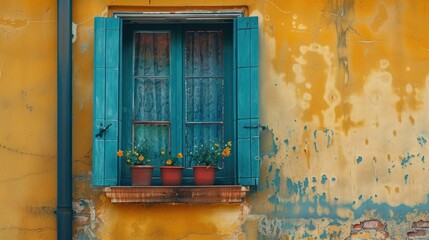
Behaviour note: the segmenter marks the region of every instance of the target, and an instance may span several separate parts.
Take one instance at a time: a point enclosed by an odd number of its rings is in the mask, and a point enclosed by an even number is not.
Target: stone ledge
[[[233,185],[211,185],[209,186],[113,186],[104,188],[107,197],[110,198],[112,203],[241,203],[246,194],[249,190],[249,186]]]

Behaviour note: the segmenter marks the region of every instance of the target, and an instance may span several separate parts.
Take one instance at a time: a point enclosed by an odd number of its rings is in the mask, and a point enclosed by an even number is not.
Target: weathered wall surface
[[[351,239],[404,239],[425,233],[429,218],[428,149],[429,119],[429,0],[401,1],[382,0],[372,1],[345,0],[279,1],[273,0],[247,1],[191,0],[185,1],[129,0],[91,1],[73,0],[73,21],[75,25],[73,44],[73,125],[74,227],[76,239]],[[246,204],[218,205],[164,205],[111,204],[99,188],[91,188],[91,159],[93,17],[107,16],[111,8],[132,7],[148,10],[171,10],[232,8],[247,6],[250,15],[260,16],[260,92],[262,161],[260,186],[246,198]],[[56,171],[56,0],[24,1],[3,0],[0,7],[0,153],[2,164],[0,179],[0,239],[55,239]]]
[[[39,1],[1,1],[0,6],[0,154],[1,169],[0,174],[0,239],[55,239],[56,233],[55,217],[54,212],[56,204],[56,2],[51,0]]]

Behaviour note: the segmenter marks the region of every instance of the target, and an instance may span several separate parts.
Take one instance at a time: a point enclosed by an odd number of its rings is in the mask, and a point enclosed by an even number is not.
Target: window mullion
[[[172,134],[171,138],[172,144],[172,150],[174,154],[185,151],[183,149],[184,135],[183,130],[184,126],[184,122],[183,95],[184,97],[183,86],[183,47],[182,26],[175,26],[172,30],[172,48],[170,61],[173,68],[171,79],[172,83],[171,94],[171,110]]]

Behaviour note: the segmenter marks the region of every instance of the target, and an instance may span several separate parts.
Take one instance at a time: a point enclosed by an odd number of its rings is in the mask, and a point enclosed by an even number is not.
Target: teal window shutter
[[[258,95],[259,91],[258,74],[258,17],[242,17],[234,20],[234,53],[235,57],[234,66],[234,91],[236,102],[235,106],[234,123],[236,127],[237,163],[237,170],[238,184],[251,186],[258,185],[260,160],[259,153],[259,118]]]
[[[121,33],[122,26],[121,19],[115,18],[108,18],[96,17],[94,24],[94,84],[93,141],[93,165],[92,184],[95,186],[106,186],[117,185],[118,181],[118,160],[116,154],[118,148],[119,128],[119,97],[120,79]]]

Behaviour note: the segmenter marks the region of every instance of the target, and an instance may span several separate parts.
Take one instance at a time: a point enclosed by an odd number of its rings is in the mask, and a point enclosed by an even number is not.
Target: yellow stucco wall
[[[149,1],[127,0],[93,1],[74,0],[73,5],[73,19],[76,31],[73,47],[73,159],[74,238],[79,239],[305,239],[383,238],[382,231],[389,232],[391,239],[405,239],[414,221],[429,221],[427,140],[429,133],[429,2],[421,0],[412,1],[282,0],[224,0]],[[246,203],[229,205],[111,204],[100,189],[91,187],[92,120],[93,74],[93,17],[108,16],[111,10],[129,7],[148,10],[246,8],[251,16],[260,16],[260,80],[261,144],[262,160],[260,186],[246,197]],[[56,1],[48,0],[33,1],[3,0],[0,5],[0,155],[2,163],[0,178],[0,239],[56,239],[55,207],[56,201]],[[356,233],[351,230],[352,225],[370,219],[380,220],[386,228]]]

